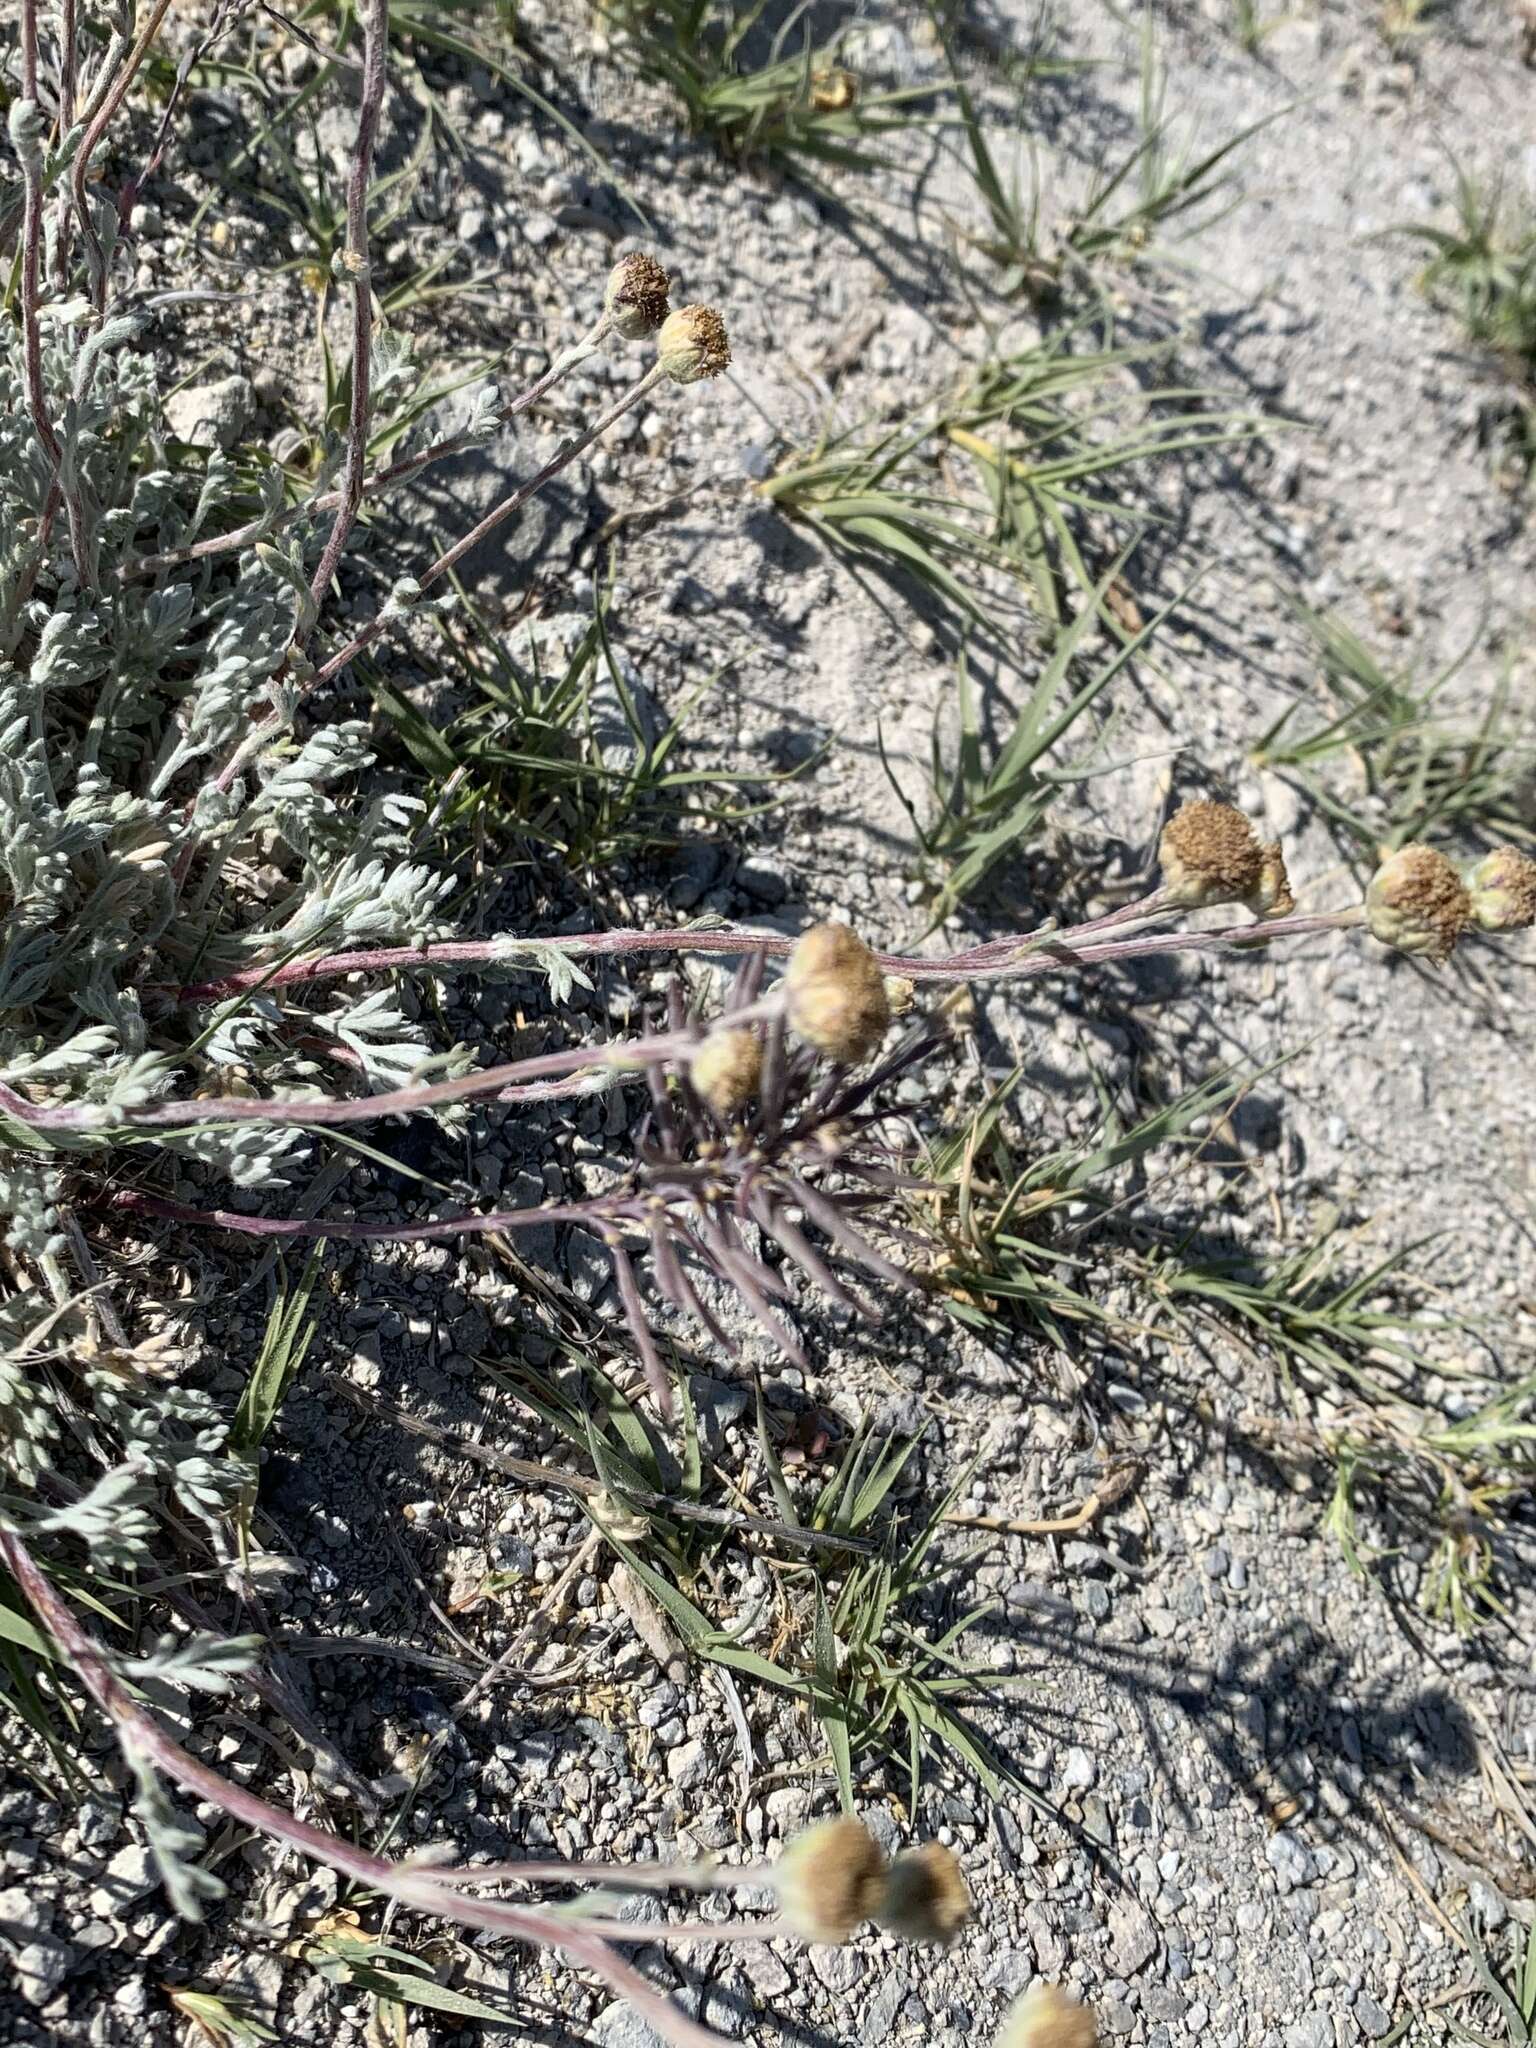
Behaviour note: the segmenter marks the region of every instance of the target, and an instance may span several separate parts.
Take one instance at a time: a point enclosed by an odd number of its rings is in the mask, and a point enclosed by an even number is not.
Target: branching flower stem
[[[988,977],[1029,975],[1064,969],[1104,957],[1097,949],[1105,935],[1168,915],[1171,908],[1156,894],[1066,929],[1050,924],[1021,938],[1013,934],[955,954],[929,958],[892,953],[874,955],[883,971],[919,982],[943,984]],[[293,961],[278,967],[255,967],[212,981],[187,985],[176,993],[178,1003],[214,1002],[362,973],[397,971],[445,972],[516,967],[520,964],[517,939],[505,936],[483,941],[445,941],[420,946],[361,949]],[[747,924],[665,930],[621,930],[556,936],[536,943],[571,960],[661,954],[734,955],[759,951],[766,957],[787,957],[794,939]],[[1357,921],[1356,912],[1348,911],[1231,927],[1205,933],[1164,933],[1150,939],[1145,950],[1157,952],[1220,947],[1339,928]],[[1119,950],[1113,957],[1134,957]]]
[[[567,1908],[556,1910],[463,1896],[443,1883],[441,1877],[373,1854],[274,1805],[210,1769],[181,1747],[129,1694],[16,1533],[0,1525],[0,1557],[81,1684],[112,1722],[125,1754],[145,1760],[195,1799],[207,1802],[231,1818],[413,1910],[444,1917],[538,1947],[561,1949],[575,1962],[593,1970],[617,1995],[635,2007],[673,2048],[722,2048],[722,2037],[690,2021]]]
[[[280,512],[275,519],[258,518],[228,533],[211,536],[182,548],[123,562],[115,573],[125,583],[159,574],[167,570],[241,551],[304,517],[334,509],[343,502],[343,490],[335,489]],[[497,410],[496,420],[505,426],[530,409],[572,370],[595,354],[611,330],[611,317],[605,312],[585,334],[558,354],[538,378]],[[361,492],[363,498],[410,480],[429,467],[478,445],[478,437],[466,431],[443,437],[426,448],[364,475]]]
[[[122,1109],[94,1103],[35,1104],[0,1083],[0,1110],[35,1130],[99,1133],[244,1122],[322,1128],[419,1113],[477,1099],[506,1098],[508,1091],[576,1074],[595,1087],[603,1074],[636,1074],[655,1061],[690,1061],[705,1040],[700,1029],[686,1028],[629,1040],[540,1054],[436,1082],[419,1083],[357,1099],[220,1097],[192,1104],[175,1100]],[[1234,953],[1289,938],[1347,929],[1360,921],[1358,908],[1197,932],[1183,931],[1116,934],[1109,927],[1148,913],[1145,904],[1125,906],[1101,920],[1023,938],[1010,936],[935,962],[896,954],[875,956],[884,970],[937,986],[983,979],[1017,979],[1184,951]],[[572,944],[611,954],[656,951],[783,952],[790,944],[745,926],[722,932],[594,934]],[[764,1018],[776,1009],[780,998],[772,992],[747,1014]],[[266,1219],[240,1218],[239,1228],[267,1228]],[[462,1219],[442,1230],[477,1227]],[[422,955],[407,953],[406,960],[419,965]],[[368,1226],[348,1226],[366,1236]]]
[[[388,0],[366,0],[363,8],[364,68],[356,141],[348,188],[346,237],[342,263],[350,276],[353,297],[351,405],[345,476],[329,534],[309,590],[316,618],[331,583],[362,500],[366,470],[371,404],[372,288],[367,211],[374,150],[386,84]]]
[[[555,455],[424,570],[418,580],[423,591],[442,579],[452,567],[522,506],[660,383],[665,373],[657,362],[582,433],[561,444]],[[386,630],[386,622],[377,618],[316,670],[314,684],[326,682],[342,671]]]
[[[104,312],[107,288],[107,261],[90,215],[86,186],[91,160],[154,41],[172,0],[155,0],[150,13],[110,86],[90,119],[71,168],[71,186],[92,279],[93,298],[98,317]]]
[[[656,363],[584,432],[562,443],[554,456],[425,569],[417,582],[422,592],[441,580],[458,561],[515,513],[661,381],[666,372]],[[285,719],[275,715],[249,733],[215,776],[213,787],[222,792],[231,787],[244,766],[284,730]],[[388,629],[388,620],[380,615],[313,672],[305,686],[308,691],[338,675]]]

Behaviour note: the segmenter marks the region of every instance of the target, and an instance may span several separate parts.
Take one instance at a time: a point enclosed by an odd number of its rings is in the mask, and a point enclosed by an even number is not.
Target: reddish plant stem
[[[78,32],[76,0],[60,0],[59,94],[58,131],[61,141],[73,126],[78,86]],[[62,191],[58,196],[55,231],[55,275],[60,291],[65,288],[68,276],[68,198]]]
[[[0,1525],[0,1557],[81,1684],[112,1723],[126,1754],[141,1757],[196,1800],[205,1801],[235,1820],[413,1909],[541,1947],[557,1948],[590,1969],[648,2019],[673,2048],[722,2048],[722,2037],[693,2023],[582,1925],[568,1914],[465,1896],[405,1865],[373,1854],[274,1805],[210,1769],[181,1747],[131,1696],[59,1596],[19,1535]]]
[[[698,1046],[699,1033],[683,1032],[538,1055],[439,1082],[405,1087],[354,1100],[298,1099],[279,1101],[232,1097],[193,1102],[161,1102],[112,1113],[90,1104],[33,1105],[6,1084],[0,1082],[0,1109],[37,1129],[78,1130],[177,1128],[206,1123],[265,1121],[319,1128],[395,1115],[405,1115],[497,1094],[509,1085],[587,1070],[634,1071],[650,1061],[677,1058]]]
[[[75,575],[82,588],[90,585],[82,509],[76,492],[63,488],[63,452],[51,419],[42,365],[40,314],[43,205],[41,135],[34,146],[20,151],[24,193],[20,280],[23,361],[29,416],[53,472],[54,485],[65,503]],[[21,93],[41,121],[38,93],[37,0],[22,0],[21,33]]]
[[[232,16],[247,9],[248,0],[217,0],[215,12],[207,32],[200,41],[186,49],[178,64],[176,76],[166,102],[149,155],[141,170],[127,179],[120,192],[117,204],[120,223],[127,221],[140,191],[157,172],[162,162],[176,114],[190,76],[232,24]]]
[[[0,1109],[35,1130],[93,1131],[181,1128],[240,1122],[322,1128],[421,1112],[504,1093],[508,1089],[578,1073],[629,1073],[656,1062],[688,1058],[702,1042],[698,1031],[684,1031],[538,1055],[449,1079],[343,1100],[225,1098],[194,1102],[172,1101],[113,1112],[101,1105],[73,1103],[36,1105],[0,1082]],[[1182,952],[1231,953],[1266,947],[1274,940],[1342,930],[1359,922],[1357,909],[1198,932],[1174,931],[1081,940],[1091,925],[1031,938],[996,941],[937,963],[895,955],[876,956],[887,970],[938,983],[994,978],[1024,979],[1118,961]],[[744,939],[741,927],[736,934],[607,934],[603,938],[663,942],[668,948],[725,937],[733,950],[764,945],[761,933]],[[766,1016],[778,1008],[771,996],[753,1011]],[[607,950],[655,951],[655,944],[632,944]],[[1129,907],[1111,917],[1128,920]]]
[[[105,256],[90,216],[86,185],[91,160],[149,50],[172,0],[154,0],[153,10],[118,71],[116,77],[86,129],[71,170],[71,187],[92,274],[92,296],[98,315],[104,313],[107,285]]]
[[[344,265],[352,278],[352,391],[345,477],[331,529],[309,588],[316,618],[334,575],[363,497],[371,407],[372,294],[367,209],[374,151],[386,82],[388,0],[365,0],[363,11],[364,69],[356,141],[348,191]],[[307,630],[298,636],[301,649],[308,637]]]
[[[269,1238],[331,1239],[351,1242],[433,1241],[489,1232],[502,1233],[541,1225],[574,1223],[598,1230],[612,1213],[595,1205],[554,1204],[417,1222],[372,1224],[353,1221],[252,1216],[219,1208],[201,1209],[131,1190],[119,1190],[108,1197],[106,1205],[114,1209],[194,1226],[216,1227],[241,1235]]]
[[[252,968],[217,980],[183,987],[175,996],[179,1003],[221,1001],[256,990],[263,992],[363,972],[497,968],[515,970],[521,963],[505,937],[487,941],[447,941],[424,946],[364,949],[293,961],[275,968]],[[559,936],[537,942],[569,958],[620,957],[674,952],[716,956],[760,951],[766,958],[787,956],[796,940],[748,925],[655,931],[627,930]],[[1058,935],[1053,926],[1026,935],[1011,934],[958,953],[931,959],[894,953],[874,955],[884,971],[918,981],[954,981],[994,972],[1021,971],[1021,962],[1037,947],[1043,955]],[[1061,941],[1075,943],[1165,914],[1169,907],[1157,893],[1059,933]]]

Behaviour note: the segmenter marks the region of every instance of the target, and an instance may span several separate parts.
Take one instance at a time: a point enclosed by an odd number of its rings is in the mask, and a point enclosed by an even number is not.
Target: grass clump
[[[1498,838],[1530,843],[1530,797],[1536,761],[1536,739],[1514,710],[1513,676],[1507,667],[1475,718],[1442,713],[1438,704],[1473,652],[1468,648],[1427,681],[1418,680],[1411,668],[1387,666],[1342,620],[1298,607],[1298,615],[1318,651],[1325,703],[1294,702],[1270,725],[1251,751],[1254,765],[1275,770],[1302,789],[1356,860],[1437,836],[1485,843]]]
[[[880,144],[917,120],[914,103],[933,99],[932,88],[920,86],[870,92],[842,61],[841,36],[814,44],[801,9],[791,9],[771,34],[762,3],[739,6],[731,0],[603,0],[621,59],[642,78],[672,92],[692,133],[708,138],[730,162],[771,167],[820,188],[828,171],[867,173],[893,162]]]
[[[1536,461],[1536,214],[1528,205],[1511,200],[1501,186],[1482,184],[1461,165],[1454,165],[1454,221],[1448,228],[1430,223],[1405,224],[1394,231],[1426,246],[1431,254],[1419,278],[1422,288],[1433,301],[1455,313],[1468,339],[1488,356],[1503,377],[1508,399],[1498,426],[1503,448],[1503,475],[1511,484],[1528,480]]]
[[[981,108],[950,59],[953,87],[965,140],[965,161],[985,218],[985,228],[966,231],[966,240],[1001,273],[1000,290],[1052,308],[1075,289],[1100,321],[1112,326],[1113,308],[1101,272],[1115,263],[1154,267],[1174,260],[1173,248],[1204,231],[1239,202],[1229,166],[1233,154],[1280,115],[1265,115],[1213,147],[1202,149],[1168,114],[1166,76],[1159,63],[1149,27],[1143,39],[1137,141],[1118,162],[1101,164],[1080,207],[1059,222],[1043,223],[1038,172],[1027,190],[1017,163],[1005,168],[994,149]],[[1026,131],[1022,106],[1016,123],[1016,140],[1021,146]]]
[[[527,858],[569,874],[595,875],[618,859],[655,855],[686,833],[737,827],[764,805],[750,801],[752,792],[805,771],[753,775],[685,765],[682,753],[692,721],[720,679],[710,676],[694,688],[672,716],[663,718],[636,688],[633,673],[611,641],[608,594],[595,589],[591,620],[561,643],[555,634],[530,630],[521,649],[513,636],[497,635],[467,597],[455,614],[434,621],[442,670],[437,686],[465,707],[441,724],[430,717],[376,664],[363,667],[363,678],[405,750],[426,778],[434,814],[449,843],[474,842],[525,848]]]
[[[887,429],[846,428],[786,457],[757,490],[781,513],[804,525],[859,574],[915,588],[959,629],[981,628],[997,639],[1005,630],[1009,590],[1028,601],[1048,629],[1065,625],[1075,595],[1097,592],[1101,527],[1141,525],[1147,517],[1121,491],[1142,468],[1262,432],[1259,421],[1206,406],[1205,394],[1182,388],[1138,392],[1130,380],[1164,359],[1154,350],[1074,352],[1072,331],[1064,331],[991,359]]]
[[[1184,1349],[1206,1329],[1274,1377],[1282,1414],[1267,1413],[1261,1403],[1221,1416],[1204,1388],[1181,1395],[1205,1421],[1224,1421],[1266,1453],[1321,1462],[1334,1476],[1325,1523],[1357,1570],[1393,1563],[1405,1545],[1414,1551],[1421,1606],[1464,1633],[1503,1615],[1505,1591],[1520,1568],[1516,1535],[1536,1502],[1536,1375],[1478,1393],[1461,1388],[1425,1347],[1466,1327],[1425,1313],[1409,1249],[1352,1271],[1348,1234],[1330,1234],[1271,1260],[1214,1251],[1160,1219],[1185,1164],[1200,1157],[1210,1134],[1257,1076],[1219,1075],[1128,1124],[1101,1095],[1103,1122],[1094,1137],[1032,1159],[1014,1133],[1017,1073],[929,1156],[933,1192],[918,1209],[935,1249],[933,1273],[955,1318],[999,1337],[1023,1326],[1065,1353],[1137,1352],[1143,1338]],[[1112,1313],[1085,1275],[1107,1267],[1134,1308]],[[1361,1532],[1367,1516],[1382,1538],[1375,1550]]]

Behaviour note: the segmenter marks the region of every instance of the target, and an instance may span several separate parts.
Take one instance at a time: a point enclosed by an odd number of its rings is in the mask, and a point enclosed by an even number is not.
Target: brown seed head
[[[785,979],[789,1022],[802,1039],[837,1062],[851,1064],[863,1059],[878,1046],[891,1017],[884,975],[869,948],[845,925],[828,921],[802,934],[791,955]]]
[[[1388,947],[1440,963],[1449,955],[1472,916],[1471,899],[1457,869],[1446,856],[1423,844],[1410,844],[1386,856],[1370,881],[1365,900],[1366,922],[1373,936]]]
[[[662,324],[658,340],[658,356],[665,374],[674,382],[689,383],[720,375],[731,363],[730,346],[724,322],[718,312],[708,306],[692,305],[671,313]]]
[[[806,1829],[788,1844],[774,1869],[774,1886],[782,1916],[794,1933],[811,1942],[840,1944],[879,1908],[885,1889],[885,1863],[878,1845],[862,1821],[842,1816]]]
[[[1232,806],[1204,799],[1188,800],[1164,827],[1158,852],[1166,891],[1174,902],[1188,909],[1246,900],[1261,888],[1266,855],[1247,817]]]
[[[971,1900],[956,1856],[940,1843],[930,1843],[897,1856],[887,1872],[885,1896],[875,1917],[881,1926],[909,1941],[949,1943],[970,1918]]]
[[[1099,2035],[1092,2013],[1055,1985],[1041,1984],[1034,1987],[1011,2008],[995,2048],[1098,2048]]]
[[[611,270],[605,290],[604,303],[612,329],[626,339],[641,339],[655,332],[668,317],[669,275],[654,258],[645,252],[635,251],[621,258]]]
[[[755,1032],[744,1028],[715,1031],[708,1037],[692,1061],[688,1074],[695,1090],[717,1115],[726,1120],[741,1110],[759,1088],[762,1065],[762,1043]]]
[[[1479,863],[1470,876],[1469,885],[1472,916],[1481,929],[1498,932],[1526,929],[1536,923],[1536,860],[1511,847],[1500,847]]]
[[[1244,900],[1255,916],[1262,919],[1288,916],[1295,906],[1295,898],[1290,886],[1282,845],[1278,840],[1261,845],[1262,863],[1259,880],[1255,888]]]

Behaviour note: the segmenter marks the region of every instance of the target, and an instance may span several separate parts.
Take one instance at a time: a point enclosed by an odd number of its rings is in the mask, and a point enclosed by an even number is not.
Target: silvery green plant
[[[776,1242],[827,1298],[857,1309],[847,1267],[898,1285],[907,1276],[865,1236],[865,1220],[905,1177],[881,1143],[879,1089],[928,1045],[922,1037],[878,1063],[887,1024],[918,986],[1072,972],[1157,951],[1241,949],[1362,921],[1385,943],[1440,960],[1465,928],[1516,929],[1536,897],[1524,868],[1464,883],[1421,857],[1385,877],[1364,909],[1293,917],[1280,854],[1220,805],[1172,821],[1161,886],[1109,915],[932,959],[877,955],[838,925],[782,941],[751,928],[457,938],[448,877],[420,857],[424,812],[414,797],[370,790],[367,730],[326,711],[325,685],[446,593],[454,566],[612,424],[658,387],[720,375],[731,359],[722,320],[706,306],[668,312],[666,275],[644,255],[620,261],[592,325],[520,394],[480,393],[459,431],[371,466],[370,446],[410,389],[398,340],[380,328],[370,277],[367,196],[387,81],[387,0],[364,0],[362,78],[336,287],[351,314],[350,414],[313,492],[295,507],[270,463],[251,486],[232,456],[186,450],[168,434],[159,395],[162,302],[128,296],[118,240],[125,199],[90,174],[170,3],[108,12],[105,40],[81,41],[76,9],[24,0],[0,217],[17,221],[15,317],[0,321],[0,1188],[11,1290],[0,1335],[0,1562],[121,1741],[140,1794],[135,1805],[176,1908],[196,1914],[214,1889],[164,1780],[408,1907],[554,1948],[590,1965],[674,2043],[712,2043],[613,1952],[636,1935],[585,1912],[472,1897],[480,1873],[447,1875],[373,1856],[222,1779],[179,1745],[129,1690],[146,1679],[206,1691],[238,1677],[253,1646],[178,1634],[128,1663],[82,1628],[42,1561],[59,1550],[121,1586],[162,1559],[170,1526],[180,1555],[252,1599],[231,1530],[252,1475],[217,1404],[180,1378],[162,1330],[133,1340],[80,1221],[141,1216],[274,1238],[443,1238],[555,1219],[551,1208],[370,1225],[166,1198],[167,1152],[255,1196],[298,1178],[311,1132],[465,1106],[578,1097],[641,1080],[650,1094],[630,1182],[566,1215],[608,1245],[634,1342],[662,1407],[668,1382],[625,1238],[639,1239],[660,1293],[685,1313],[702,1309],[677,1253],[714,1265],[771,1334],[796,1342],[780,1314],[790,1289],[750,1248],[749,1231]],[[363,975],[535,969],[568,995],[587,961],[682,950],[745,959],[724,1014],[704,1019],[676,1002],[662,1030],[600,1048],[577,1046],[484,1069],[429,1040],[386,987],[353,991]],[[332,616],[335,578],[365,500],[501,428],[607,340],[654,337],[655,358],[634,383],[465,534],[393,585],[372,619],[347,628]],[[1185,909],[1238,904],[1257,920],[1194,933],[1167,928]],[[868,1910],[879,1907],[884,1876],[869,1870]],[[769,986],[767,961],[789,954],[788,972]]]

